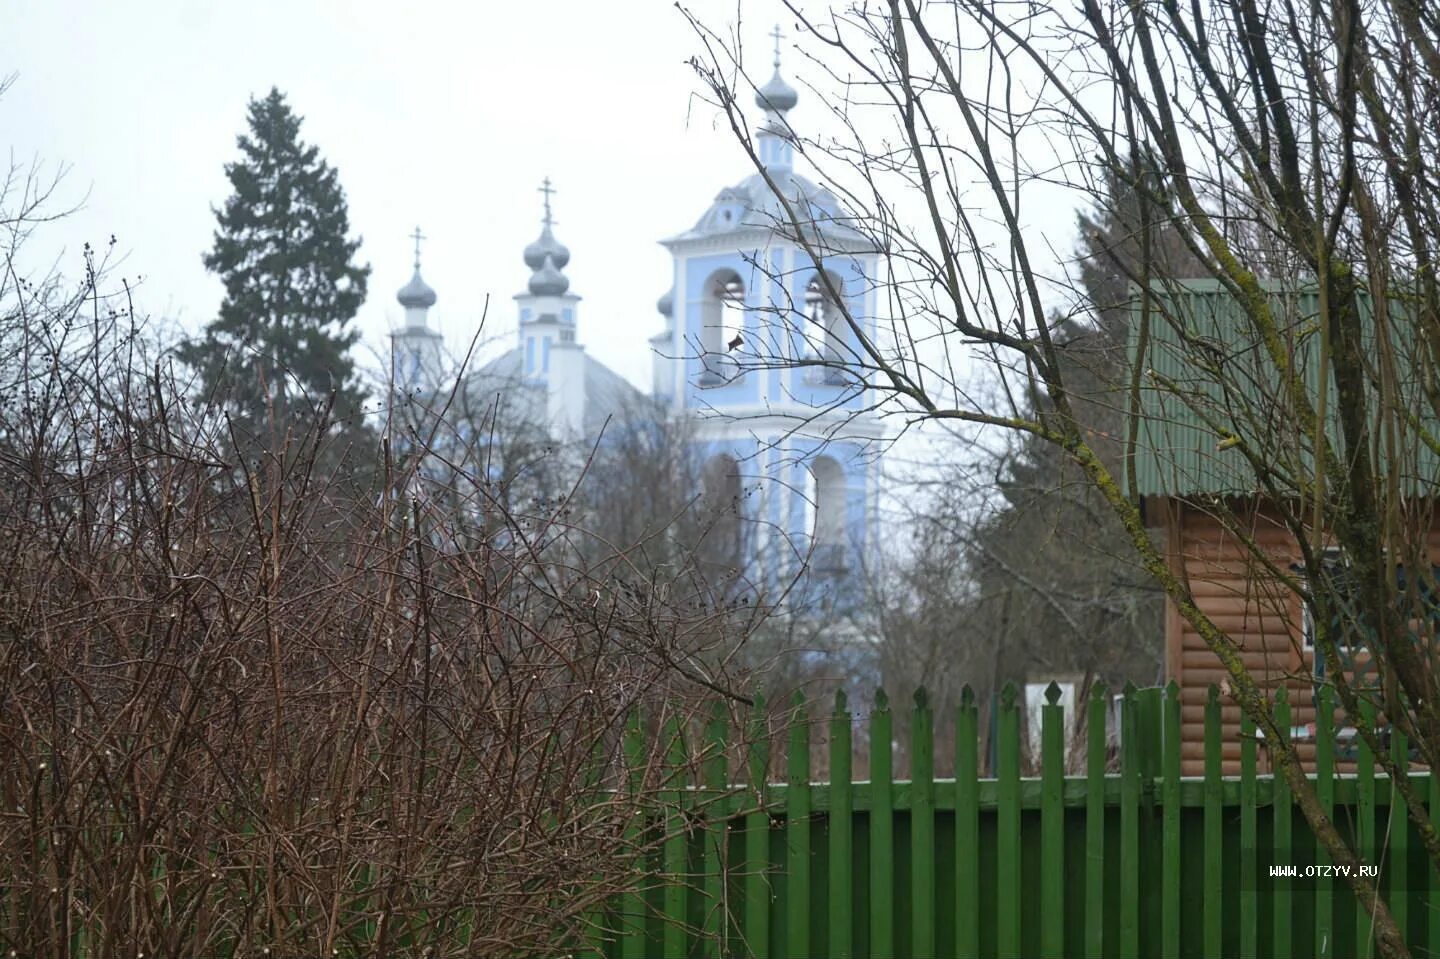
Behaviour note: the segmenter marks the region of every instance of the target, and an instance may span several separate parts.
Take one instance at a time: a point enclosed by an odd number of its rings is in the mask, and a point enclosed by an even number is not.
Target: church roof
[[[723,189],[691,229],[662,242],[669,244],[752,229],[784,229],[790,224],[790,216],[763,176],[756,172],[733,186]],[[869,243],[868,238],[851,224],[851,219],[832,192],[797,172],[772,170],[771,175],[797,218],[814,226],[820,234],[835,240]]]
[[[598,436],[608,417],[617,422],[633,417],[644,401],[644,395],[625,378],[586,353],[584,359],[584,413],[583,428],[587,437]],[[489,404],[496,393],[504,393],[508,402],[514,402],[521,396],[532,394],[540,406],[539,415],[544,413],[545,395],[543,387],[525,383],[523,375],[524,352],[518,347],[506,352],[483,366],[467,379],[466,392],[473,403]]]

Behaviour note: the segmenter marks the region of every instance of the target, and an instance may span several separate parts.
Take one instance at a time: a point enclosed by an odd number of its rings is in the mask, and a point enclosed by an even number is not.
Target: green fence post
[[[706,789],[704,852],[704,891],[705,899],[702,926],[705,942],[705,954],[714,959],[727,955],[726,941],[729,927],[728,918],[729,909],[724,876],[729,831],[727,707],[718,701],[713,707],[706,731],[706,754],[703,773]]]
[[[596,806],[605,802],[603,776],[608,757],[605,747],[605,736],[597,736],[592,746],[583,773],[581,791],[583,798],[581,805],[586,814],[593,812]],[[579,953],[582,959],[604,959],[606,942],[608,938],[607,915],[608,903],[602,902],[595,907],[587,911],[582,922],[583,929]],[[473,915],[469,915],[461,921],[461,930],[457,937],[457,945],[466,948],[470,946],[475,924]]]
[[[1361,862],[1371,864],[1377,862],[1375,840],[1376,803],[1375,798],[1375,757],[1368,744],[1356,734],[1357,841],[1355,850]],[[1362,959],[1367,959],[1373,952],[1373,925],[1370,913],[1361,903],[1357,895],[1355,899],[1355,954]],[[1373,729],[1375,724],[1375,710],[1368,698],[1361,703],[1360,713],[1364,724]]]
[[[1390,796],[1389,821],[1392,825],[1388,832],[1390,838],[1388,848],[1390,887],[1391,892],[1388,903],[1393,919],[1406,942],[1410,942],[1408,916],[1408,904],[1412,894],[1409,883],[1409,824],[1407,803],[1394,782],[1390,782]],[[1391,755],[1396,767],[1398,777],[1408,782],[1408,740],[1401,729],[1391,722]]]
[[[851,715],[848,710],[845,691],[837,689],[830,730],[830,748],[831,806],[828,821],[829,855],[829,953],[837,959],[852,959],[854,954],[852,914],[853,892],[853,832]]]
[[[645,750],[642,724],[639,709],[631,710],[624,734],[624,749],[629,789],[629,801],[634,804],[624,831],[628,850],[632,856],[644,847],[646,825],[640,798],[644,785]],[[645,880],[637,876],[622,897],[620,932],[622,959],[643,959],[646,949],[646,903],[643,889],[634,884]]]
[[[1222,832],[1222,732],[1219,690],[1213,683],[1208,689],[1204,715],[1205,727],[1204,752],[1204,808],[1203,831],[1205,846],[1204,871],[1203,929],[1202,946],[1206,959],[1221,959],[1223,910],[1222,895],[1224,838]]]
[[[935,852],[934,829],[933,721],[926,691],[923,686],[915,691],[911,733],[912,779],[911,796],[911,887],[912,953],[915,959],[934,959],[936,948]]]
[[[1022,898],[1019,769],[1020,763],[1019,714],[1016,685],[1007,682],[1001,691],[997,730],[998,801],[997,818],[997,943],[1000,959],[1020,959],[1022,945]]]
[[[1121,730],[1121,769],[1119,929],[1119,954],[1122,959],[1139,959],[1140,861],[1139,824],[1141,784],[1141,768],[1137,696],[1137,690],[1133,683],[1127,682],[1122,699]]]
[[[1426,899],[1427,913],[1426,932],[1431,956],[1440,956],[1440,872],[1432,866],[1426,868],[1427,882],[1427,894]],[[1440,823],[1440,770],[1433,765],[1428,768],[1427,811],[1431,824]]]
[[[955,721],[955,740],[956,826],[955,830],[956,908],[956,952],[959,959],[979,959],[979,836],[978,813],[978,717],[973,690],[967,683],[962,689]]]
[[[1266,741],[1272,772],[1272,851],[1271,862],[1277,864],[1293,863],[1295,859],[1292,830],[1293,823],[1291,791],[1288,782],[1276,767],[1275,756],[1277,744]],[[1289,885],[1282,881],[1272,885],[1273,950],[1277,959],[1289,959],[1293,955],[1292,898]],[[1291,715],[1286,686],[1282,684],[1277,688],[1273,720],[1282,732],[1290,729]]]
[[[877,959],[891,959],[895,954],[894,931],[894,879],[892,726],[886,692],[882,689],[876,692],[870,720],[871,768],[870,858],[870,952]]]
[[[797,691],[794,697],[787,754],[787,772],[786,813],[787,882],[786,939],[788,956],[805,956],[810,954],[811,840],[810,749],[808,719],[804,694]]]
[[[745,818],[744,937],[749,954],[757,959],[767,959],[770,953],[770,915],[772,894],[769,879],[770,853],[769,848],[771,828],[767,780],[769,760],[769,735],[762,695],[756,695],[749,733],[749,758],[748,767],[751,810]]]
[[[1247,716],[1242,714],[1240,730],[1241,740],[1240,821],[1239,880],[1239,943],[1240,959],[1258,959],[1258,925],[1256,856],[1257,850],[1256,778],[1257,752],[1254,722]]]
[[[1181,768],[1181,717],[1178,685],[1172,681],[1165,689],[1163,705],[1162,778],[1162,955],[1178,957],[1180,953],[1181,865],[1180,826],[1181,810],[1180,778]]]
[[[662,896],[663,919],[662,948],[665,959],[684,959],[688,951],[687,896],[690,878],[687,873],[687,851],[688,839],[685,812],[680,805],[687,799],[685,772],[687,758],[682,725],[673,713],[664,724],[663,736],[666,744],[668,788],[665,792],[665,834],[663,842],[663,852],[665,883]]]
[[[1109,710],[1108,687],[1098,680],[1092,685],[1087,710],[1086,891],[1085,956],[1089,959],[1102,959],[1104,952],[1104,896],[1105,827],[1106,805],[1105,794],[1108,751],[1107,719]]]
[[[1333,817],[1334,797],[1334,766],[1333,753],[1335,740],[1332,692],[1330,687],[1321,685],[1316,698],[1316,790],[1319,801],[1327,817]],[[1317,957],[1330,959],[1336,955],[1333,933],[1333,890],[1331,882],[1318,882],[1314,893],[1315,913],[1315,945]],[[1317,842],[1316,864],[1323,867],[1332,863],[1328,854]]]
[[[1064,952],[1065,930],[1064,813],[1063,796],[1065,772],[1065,719],[1063,706],[1059,702],[1062,690],[1053,680],[1045,690],[1046,703],[1042,708],[1042,739],[1041,754],[1042,776],[1041,843],[1042,847],[1041,902],[1041,954],[1048,958],[1060,959]]]

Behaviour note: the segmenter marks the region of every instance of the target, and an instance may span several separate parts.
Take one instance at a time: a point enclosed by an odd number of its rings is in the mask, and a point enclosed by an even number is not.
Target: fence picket
[[[1206,959],[1222,959],[1223,906],[1222,893],[1223,871],[1221,755],[1221,714],[1218,688],[1212,684],[1208,689],[1204,717],[1204,752],[1203,833],[1205,844],[1203,881],[1204,885],[1202,946]]]
[[[1104,914],[1105,908],[1104,883],[1106,801],[1105,788],[1108,753],[1107,719],[1109,706],[1108,689],[1104,683],[1096,681],[1092,686],[1088,707],[1087,726],[1086,874],[1086,907],[1085,952],[1087,959],[1101,959],[1104,953]]]
[[[886,957],[895,955],[893,908],[894,872],[892,758],[892,727],[887,695],[883,689],[877,691],[870,719],[871,771],[870,858],[870,951],[872,956]]]
[[[1277,769],[1273,750],[1274,744],[1267,741],[1267,749],[1271,749],[1270,764],[1273,772],[1272,829],[1272,845],[1271,862],[1286,863],[1294,860],[1292,840],[1292,798],[1288,782]],[[1289,959],[1293,954],[1293,905],[1290,885],[1282,881],[1274,886],[1272,896],[1273,949],[1277,959]],[[1277,689],[1274,710],[1274,722],[1281,731],[1290,729],[1291,715],[1286,688],[1283,684]]]
[[[684,959],[687,951],[688,933],[686,907],[690,879],[687,873],[687,832],[684,813],[681,804],[685,794],[686,751],[682,727],[678,718],[672,713],[665,722],[662,736],[666,748],[668,788],[662,793],[665,807],[663,853],[664,886],[662,892],[663,928],[662,933],[664,959]]]
[[[1052,681],[1045,690],[1046,703],[1042,708],[1042,731],[1041,764],[1042,769],[1041,828],[1041,954],[1047,957],[1062,957],[1064,950],[1064,896],[1065,884],[1064,861],[1064,813],[1063,798],[1065,763],[1065,719],[1060,687]]]
[[[1410,890],[1408,877],[1409,857],[1409,832],[1408,807],[1399,790],[1391,782],[1390,786],[1389,827],[1386,832],[1389,838],[1387,855],[1389,870],[1389,886],[1391,893],[1388,899],[1388,905],[1395,923],[1409,943],[1408,903]],[[1409,750],[1407,737],[1399,727],[1392,725],[1391,740],[1391,754],[1399,777],[1408,779]]]
[[[631,712],[624,733],[624,750],[631,803],[637,803],[625,827],[626,844],[630,850],[639,849],[643,844],[644,823],[638,807],[638,799],[644,786],[644,741],[641,717],[638,709]],[[622,959],[643,959],[646,945],[646,905],[643,890],[632,884],[621,897],[620,935]]]
[[[728,954],[727,941],[729,930],[729,898],[726,894],[724,874],[729,829],[727,739],[728,713],[724,704],[716,702],[706,727],[706,755],[704,761],[705,806],[704,867],[703,887],[706,899],[702,916],[702,928],[707,956],[718,959]]]
[[[1181,891],[1181,810],[1180,779],[1181,764],[1180,707],[1178,686],[1172,681],[1166,688],[1163,706],[1162,809],[1162,954],[1177,957],[1180,953],[1181,932],[1180,925]]]
[[[787,856],[787,881],[786,940],[788,957],[810,955],[810,926],[809,921],[811,889],[811,807],[809,726],[804,694],[797,691],[794,697],[787,756],[786,824],[785,829]]]
[[[853,900],[853,831],[851,718],[844,690],[837,690],[830,730],[831,811],[828,826],[829,852],[828,912],[829,926],[829,953],[837,959],[850,959],[853,955],[853,929],[851,904]]]
[[[1318,799],[1326,815],[1332,816],[1334,803],[1334,717],[1332,691],[1329,686],[1321,685],[1316,696],[1316,767],[1315,782]],[[1333,889],[1329,883],[1320,882],[1314,892],[1316,956],[1328,959],[1337,955],[1333,935]],[[1315,860],[1318,866],[1324,867],[1331,863],[1328,853],[1317,843]]]
[[[1431,867],[1426,869],[1426,894],[1427,919],[1426,927],[1430,956],[1440,956],[1440,870]],[[1440,816],[1440,770],[1432,765],[1428,771],[1428,779],[1427,810],[1431,823],[1435,824]]]
[[[749,800],[752,810],[746,815],[744,841],[745,849],[744,894],[744,939],[748,953],[756,959],[766,959],[770,953],[770,924],[771,892],[769,878],[770,809],[767,779],[769,760],[769,738],[763,697],[757,694],[752,715],[748,745]]]
[[[1363,863],[1374,863],[1378,860],[1375,855],[1375,762],[1373,753],[1364,739],[1357,736],[1356,775],[1357,799],[1357,826],[1355,852]],[[1355,955],[1360,959],[1369,959],[1373,949],[1373,932],[1371,914],[1355,896]],[[1361,703],[1361,718],[1363,723],[1373,729],[1375,722],[1375,708],[1368,699]]]
[[[1006,683],[1000,694],[997,730],[998,799],[997,820],[998,833],[996,878],[997,886],[997,951],[1001,959],[1019,959],[1022,947],[1020,794],[1019,787],[1019,712],[1017,704],[1017,689],[1013,683]]]
[[[936,952],[934,801],[933,751],[934,747],[933,722],[926,691],[923,686],[915,690],[911,734],[912,779],[911,828],[911,879],[912,955],[918,959],[934,959]]]
[[[954,852],[955,858],[956,953],[959,959],[979,959],[979,828],[978,805],[978,714],[973,691],[968,684],[963,687],[956,713],[955,779],[956,783],[956,822]]]
[[[1247,716],[1242,716],[1240,730],[1241,771],[1239,792],[1240,806],[1239,889],[1239,959],[1256,959],[1258,952],[1258,915],[1256,889],[1258,878],[1256,871],[1257,818],[1256,813],[1256,780],[1257,748],[1254,722]]]
[[[1127,681],[1123,694],[1121,710],[1121,763],[1119,949],[1120,959],[1139,959],[1140,861],[1139,824],[1141,781],[1141,769],[1137,699],[1137,688]]]

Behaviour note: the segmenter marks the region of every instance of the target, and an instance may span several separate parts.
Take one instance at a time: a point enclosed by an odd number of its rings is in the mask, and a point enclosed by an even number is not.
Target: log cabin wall
[[[1171,568],[1189,586],[1195,602],[1217,626],[1238,642],[1245,664],[1270,696],[1281,682],[1287,686],[1293,727],[1311,726],[1315,721],[1312,653],[1304,648],[1302,603],[1297,596],[1282,586],[1246,544],[1247,539],[1259,544],[1277,568],[1286,569],[1300,560],[1298,545],[1273,513],[1260,506],[1246,514],[1227,504],[1228,516],[1248,515],[1243,530],[1231,530],[1205,509],[1173,499],[1150,502],[1157,510]],[[1210,684],[1222,685],[1227,676],[1220,661],[1168,600],[1165,623],[1167,676],[1180,686],[1182,717],[1182,776],[1203,776],[1203,711]],[[1222,695],[1223,771],[1226,776],[1239,774],[1240,710],[1230,697]],[[1432,513],[1427,538],[1432,563],[1440,563],[1440,514]],[[1313,763],[1315,742],[1301,739],[1296,744],[1303,763]],[[1355,764],[1336,754],[1335,771],[1353,773]],[[1257,754],[1261,772],[1270,771],[1264,749]],[[1344,712],[1336,712],[1336,726],[1345,725]]]
[[[1309,657],[1303,653],[1302,613],[1299,598],[1282,586],[1246,544],[1247,538],[1258,545],[1281,570],[1298,560],[1299,552],[1289,532],[1261,508],[1251,512],[1243,530],[1230,530],[1212,514],[1194,506],[1167,499],[1163,504],[1162,521],[1172,570],[1188,585],[1197,604],[1219,628],[1238,642],[1244,663],[1268,692],[1285,682],[1292,707],[1292,725],[1305,725],[1315,721]],[[1222,685],[1226,678],[1223,665],[1173,603],[1166,604],[1166,673],[1180,686],[1182,717],[1182,775],[1203,775],[1203,711],[1210,684]],[[1224,774],[1239,773],[1240,743],[1240,708],[1227,696],[1222,696]],[[1302,760],[1313,760],[1314,744],[1299,743]],[[1263,749],[1259,753],[1262,771],[1269,771]]]

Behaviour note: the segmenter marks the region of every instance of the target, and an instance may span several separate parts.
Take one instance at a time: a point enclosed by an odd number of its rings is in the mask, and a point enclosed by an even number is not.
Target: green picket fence
[[[620,959],[648,957],[1253,957],[1363,957],[1371,954],[1368,919],[1343,879],[1303,877],[1306,867],[1327,865],[1284,782],[1257,773],[1257,739],[1245,725],[1239,777],[1221,777],[1221,703],[1212,688],[1205,714],[1205,775],[1182,779],[1178,688],[1127,688],[1121,700],[1118,771],[1113,770],[1107,737],[1108,692],[1097,686],[1087,702],[1084,775],[1065,775],[1066,718],[1053,683],[1042,712],[1039,778],[1022,778],[1021,713],[1014,686],[1001,691],[993,720],[995,779],[977,776],[981,715],[968,688],[953,715],[955,779],[935,778],[935,717],[923,690],[914,696],[909,733],[910,780],[892,777],[892,712],[882,692],[868,715],[869,781],[851,779],[856,720],[839,693],[826,731],[797,720],[784,732],[785,782],[771,781],[771,742],[760,710],[743,731],[716,717],[693,743],[674,723],[666,726],[672,758],[697,757],[695,782],[681,774],[667,783],[665,812],[648,826],[658,845],[651,877],[599,917],[587,953]],[[1321,691],[1314,778],[1333,819],[1378,869],[1383,893],[1417,956],[1440,956],[1440,914],[1437,881],[1402,805],[1362,746],[1354,775],[1336,774],[1329,698]],[[812,734],[829,753],[830,782],[811,782]],[[1440,780],[1420,772],[1409,777],[1432,810],[1440,809]],[[1291,725],[1283,690],[1274,706],[1281,727]],[[1407,746],[1398,734],[1391,745],[1399,762],[1406,762]],[[1296,867],[1300,877],[1273,877],[1271,867]],[[742,777],[733,776],[728,758],[739,751]]]

